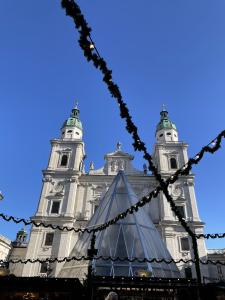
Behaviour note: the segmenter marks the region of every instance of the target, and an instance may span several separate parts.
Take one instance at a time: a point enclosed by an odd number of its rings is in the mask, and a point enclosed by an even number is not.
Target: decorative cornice
[[[179,221],[180,220],[175,221],[177,220],[162,220],[158,223],[162,226],[169,226],[167,225],[171,226],[182,227],[182,226]],[[187,220],[187,217],[186,219],[187,223],[192,227],[200,227],[200,228],[204,227],[205,223],[201,221],[191,221]]]
[[[179,142],[179,141],[177,142],[169,142],[161,143],[159,142],[155,144],[155,148],[166,147],[164,148],[169,148],[180,147],[187,148],[188,146],[188,144],[184,142]]]
[[[79,144],[84,145],[84,142],[80,139],[81,140],[75,139],[67,139],[69,140],[63,139],[53,139],[50,141],[52,145],[64,145]]]
[[[163,155],[168,157],[175,156],[176,155],[177,157],[179,153],[178,152],[174,150],[175,151],[168,151],[164,153],[163,154]]]
[[[72,152],[72,148],[66,147],[68,148],[63,148],[56,151],[58,153],[68,153]]]
[[[67,182],[71,183],[76,182],[74,183],[79,183],[78,177],[76,176],[72,176],[72,177],[66,180],[65,182],[67,183]]]
[[[46,170],[42,170],[43,175],[51,175],[53,177],[63,176],[63,177],[67,176],[65,177],[74,176],[80,176],[81,174],[81,172],[73,169],[45,169]]]
[[[42,178],[42,182],[52,182],[52,177],[48,175],[46,175]]]
[[[191,179],[187,180],[185,183],[184,181],[184,185],[189,186],[194,186],[194,183],[193,179]]]
[[[207,253],[210,255],[222,255],[220,254],[225,255],[225,249],[207,249]]]
[[[46,216],[36,215],[29,218],[33,221],[38,222],[43,222],[47,224],[51,224],[51,222],[56,222],[56,224],[61,226],[66,223],[70,223],[75,221],[75,217],[69,216],[60,215],[60,218],[57,214],[57,216],[52,215]],[[51,230],[48,228],[46,229],[42,227],[42,228],[46,230]],[[40,229],[39,227],[38,229]]]

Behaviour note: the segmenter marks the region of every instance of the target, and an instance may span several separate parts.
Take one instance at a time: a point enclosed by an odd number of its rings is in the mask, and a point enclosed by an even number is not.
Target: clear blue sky
[[[120,119],[116,104],[107,91],[97,70],[85,60],[77,42],[78,35],[70,18],[66,17],[60,5],[60,1],[18,1],[0,1],[0,96],[1,101],[0,122],[1,145],[0,150],[0,188],[6,197],[0,204],[4,213],[27,218],[35,213],[41,188],[41,170],[47,166],[50,148],[49,139],[58,137],[61,125],[70,112],[75,100],[79,99],[87,157],[86,166],[93,159],[96,168],[102,166],[104,154],[113,150],[117,141],[122,141],[124,150],[133,153],[131,139],[124,128],[124,121]],[[179,131],[180,139],[189,143],[189,156],[193,155],[224,128],[225,102],[225,4],[224,0],[213,1],[148,0],[80,1],[78,1],[93,31],[92,35],[100,52],[113,70],[113,78],[118,84],[143,139],[151,152],[154,144],[155,127],[159,119],[159,112],[163,103],[167,105],[171,118],[176,124]],[[224,214],[225,210],[224,187],[225,146],[215,156],[207,155],[200,165],[193,170],[196,175],[196,192],[200,216],[206,223],[206,232],[225,232]],[[14,239],[17,231],[22,227],[0,220],[0,233]],[[210,248],[225,247],[225,239],[207,243]],[[140,155],[136,155],[135,166],[141,168],[144,162]]]

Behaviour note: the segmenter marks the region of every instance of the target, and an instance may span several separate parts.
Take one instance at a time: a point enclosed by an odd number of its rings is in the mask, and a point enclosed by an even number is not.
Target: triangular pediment
[[[126,153],[122,151],[114,151],[116,152],[109,153],[105,155],[105,159],[109,158],[110,157],[119,157],[126,158],[130,160],[133,160],[134,157],[128,153]]]

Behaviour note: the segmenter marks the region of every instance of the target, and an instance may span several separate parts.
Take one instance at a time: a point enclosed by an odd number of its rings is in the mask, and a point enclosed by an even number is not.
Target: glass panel
[[[191,279],[192,277],[192,272],[191,267],[187,267],[186,269],[185,267],[185,276],[187,279]]]
[[[48,263],[44,262],[41,264],[40,273],[47,273],[47,264]]]
[[[97,256],[109,257],[116,258],[118,255],[121,259],[125,257],[142,259],[160,258],[171,259],[171,256],[160,236],[159,232],[155,227],[150,217],[142,207],[136,214],[128,214],[126,218],[109,227],[105,230],[96,233],[96,239],[95,248],[99,250]],[[120,171],[102,199],[100,199],[99,206],[87,226],[91,228],[97,224],[102,224],[112,219],[116,216],[138,201],[137,197],[133,191],[124,174]],[[179,272],[175,264],[168,265],[164,263],[141,263],[137,261],[132,262],[126,261],[120,261],[104,260],[95,260],[94,269],[97,275],[108,276],[130,276],[139,270],[147,270],[152,272],[154,276],[169,277],[180,277]],[[74,256],[87,255],[87,251],[90,247],[92,234],[85,232],[79,238],[70,256]],[[75,271],[72,271],[78,263],[74,261],[70,263],[65,263],[63,270],[64,278],[67,273],[75,274]],[[82,272],[86,273],[87,271]]]
[[[55,233],[47,233],[46,235],[45,242],[45,246],[51,246],[53,242],[54,234]]]
[[[188,251],[189,249],[190,251],[189,242],[188,238],[181,238],[181,249],[184,251]]]
[[[53,201],[52,205],[51,212],[52,213],[58,214],[59,210],[60,202],[58,201]]]
[[[170,161],[171,169],[177,169],[177,163],[176,158],[171,158]]]
[[[177,208],[179,212],[183,219],[184,217],[185,219],[185,213],[184,206],[177,206]]]
[[[61,164],[59,165],[63,166],[67,166],[68,160],[68,155],[64,154],[61,159]]]

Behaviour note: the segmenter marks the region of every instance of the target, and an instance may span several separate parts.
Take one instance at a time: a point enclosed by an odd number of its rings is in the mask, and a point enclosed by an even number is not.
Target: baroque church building
[[[128,153],[123,152],[120,142],[118,143],[114,152],[106,154],[104,158],[105,162],[103,168],[95,170],[92,162],[87,173],[84,169],[85,149],[83,139],[83,130],[78,107],[74,107],[70,116],[63,124],[60,138],[51,140],[51,151],[47,168],[43,172],[43,185],[36,214],[31,219],[35,221],[76,228],[96,225],[108,220],[120,213],[120,209],[126,209],[136,201],[153,190],[158,184],[145,165],[143,170],[138,170],[131,165],[134,157]],[[194,259],[191,240],[172,211],[164,195],[160,194],[140,210],[135,218],[128,222],[126,218],[119,223],[117,232],[106,235],[97,236],[96,247],[100,252],[103,247],[105,256],[116,256],[120,253],[129,257],[154,258]],[[87,255],[84,251],[91,245],[81,243],[86,239],[73,231],[61,231],[48,228],[32,226],[30,237],[24,259],[56,257],[61,258],[75,256],[76,253]],[[163,109],[160,114],[160,120],[156,129],[156,139],[153,156],[154,162],[163,178],[167,178],[188,161],[187,144],[179,140],[176,126],[169,118],[167,110]],[[194,175],[190,174],[186,176],[181,176],[178,181],[169,187],[169,191],[173,198],[181,214],[195,234],[202,234],[204,230],[204,225],[199,216],[195,194],[194,181]],[[36,263],[32,265],[28,263],[22,266],[21,276],[45,276],[49,272],[50,276],[59,277],[82,276],[70,270],[77,269],[75,265],[59,263],[53,265]],[[152,272],[152,276],[177,277],[196,277],[194,265],[181,263],[173,266],[170,270],[164,266],[129,266],[128,276],[135,276],[137,270],[144,268]],[[111,248],[107,243],[107,238],[113,240],[116,245],[120,239],[123,244],[120,248],[132,248],[132,254],[118,249],[111,253]],[[207,259],[207,252],[204,239],[198,239],[198,248],[200,259]],[[107,265],[104,270],[104,275],[115,275],[116,270]],[[208,267],[201,265],[202,276],[209,276]],[[118,201],[117,209],[112,213],[113,202]],[[103,213],[103,209],[104,202],[108,213]],[[102,268],[95,269],[101,274]],[[113,200],[115,195],[119,195],[117,200]],[[128,243],[131,239],[133,240],[129,247]],[[118,189],[123,189],[122,194]],[[136,246],[139,240],[140,246]],[[79,268],[83,267],[80,262]]]

